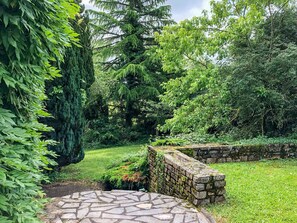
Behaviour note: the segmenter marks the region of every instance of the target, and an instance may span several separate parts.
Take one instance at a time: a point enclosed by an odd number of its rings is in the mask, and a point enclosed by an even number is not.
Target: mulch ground
[[[51,184],[43,185],[43,189],[45,192],[47,197],[51,198],[56,197],[60,197],[72,194],[76,192],[80,192],[92,190],[104,190],[105,186],[101,183],[96,182],[76,181],[64,181],[62,182],[56,182]]]

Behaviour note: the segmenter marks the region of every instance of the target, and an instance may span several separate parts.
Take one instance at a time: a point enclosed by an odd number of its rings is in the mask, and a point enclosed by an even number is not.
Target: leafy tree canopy
[[[163,33],[156,36],[161,47],[158,51],[163,63],[163,69],[170,72],[175,72],[179,74],[178,78],[170,80],[165,86],[166,93],[162,96],[163,101],[172,106],[175,110],[173,118],[168,119],[162,130],[169,130],[173,133],[187,132],[212,133],[232,132],[243,137],[255,136],[260,134],[265,135],[275,135],[291,132],[296,121],[289,113],[294,114],[295,102],[293,102],[295,81],[290,83],[289,91],[280,86],[289,81],[296,70],[294,52],[296,40],[292,35],[297,32],[294,18],[296,14],[296,2],[283,0],[269,1],[225,0],[221,1],[211,1],[211,8],[210,13],[204,12],[203,16],[184,21],[174,26],[166,27]],[[286,127],[290,122],[290,128]]]

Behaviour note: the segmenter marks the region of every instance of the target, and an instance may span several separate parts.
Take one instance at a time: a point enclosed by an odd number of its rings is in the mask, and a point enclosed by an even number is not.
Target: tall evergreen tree
[[[170,6],[164,4],[166,0],[108,0],[104,1],[98,0],[91,1],[99,8],[99,12],[91,11],[94,18],[94,34],[97,38],[96,45],[101,62],[103,71],[112,75],[117,81],[116,89],[114,89],[115,95],[119,103],[122,107],[123,118],[127,127],[131,127],[135,118],[139,124],[141,113],[141,108],[145,102],[151,100],[156,101],[159,94],[160,86],[163,77],[160,64],[158,67],[158,61],[153,58],[150,51],[156,44],[153,36],[154,32],[158,32],[166,25],[172,23],[170,12]]]
[[[66,51],[63,63],[60,65],[61,73],[61,77],[47,83],[46,91],[48,98],[46,105],[48,112],[52,114],[52,117],[45,120],[46,125],[53,127],[54,131],[46,134],[48,138],[56,141],[57,145],[52,145],[48,148],[55,152],[58,156],[56,160],[59,166],[63,166],[79,162],[84,158],[84,154],[82,142],[82,137],[84,126],[83,108],[84,98],[88,89],[94,80],[94,73],[92,59],[92,51],[90,47],[90,34],[88,26],[88,18],[83,15],[83,8],[81,5],[81,14],[77,15],[76,19],[71,21],[72,27],[80,36],[80,46],[74,45]],[[78,3],[81,1],[75,1]]]

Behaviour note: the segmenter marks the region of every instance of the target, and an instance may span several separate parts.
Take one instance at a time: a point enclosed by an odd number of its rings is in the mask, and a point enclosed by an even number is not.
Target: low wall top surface
[[[167,163],[178,169],[186,171],[187,173],[192,175],[192,177],[197,178],[201,177],[212,176],[216,179],[221,179],[221,180],[225,178],[225,175],[220,173],[220,172],[211,168],[207,165],[203,163],[199,162],[195,159],[177,151],[178,150],[163,150],[165,159]]]

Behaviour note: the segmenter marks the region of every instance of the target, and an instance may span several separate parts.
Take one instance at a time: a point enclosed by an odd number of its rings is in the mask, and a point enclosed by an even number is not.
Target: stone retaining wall
[[[220,202],[225,200],[224,193],[225,195],[225,175],[194,159],[184,154],[177,150],[163,149],[159,148],[149,147],[149,151],[150,179],[150,192],[156,192],[165,194],[188,200],[196,206],[211,203]]]
[[[234,162],[257,161],[263,159],[278,159],[293,158],[297,158],[297,145],[293,144],[272,144],[268,145],[256,145],[246,146],[240,145],[236,146],[226,145],[196,145],[184,147],[179,147],[178,150],[204,163],[217,163]]]

